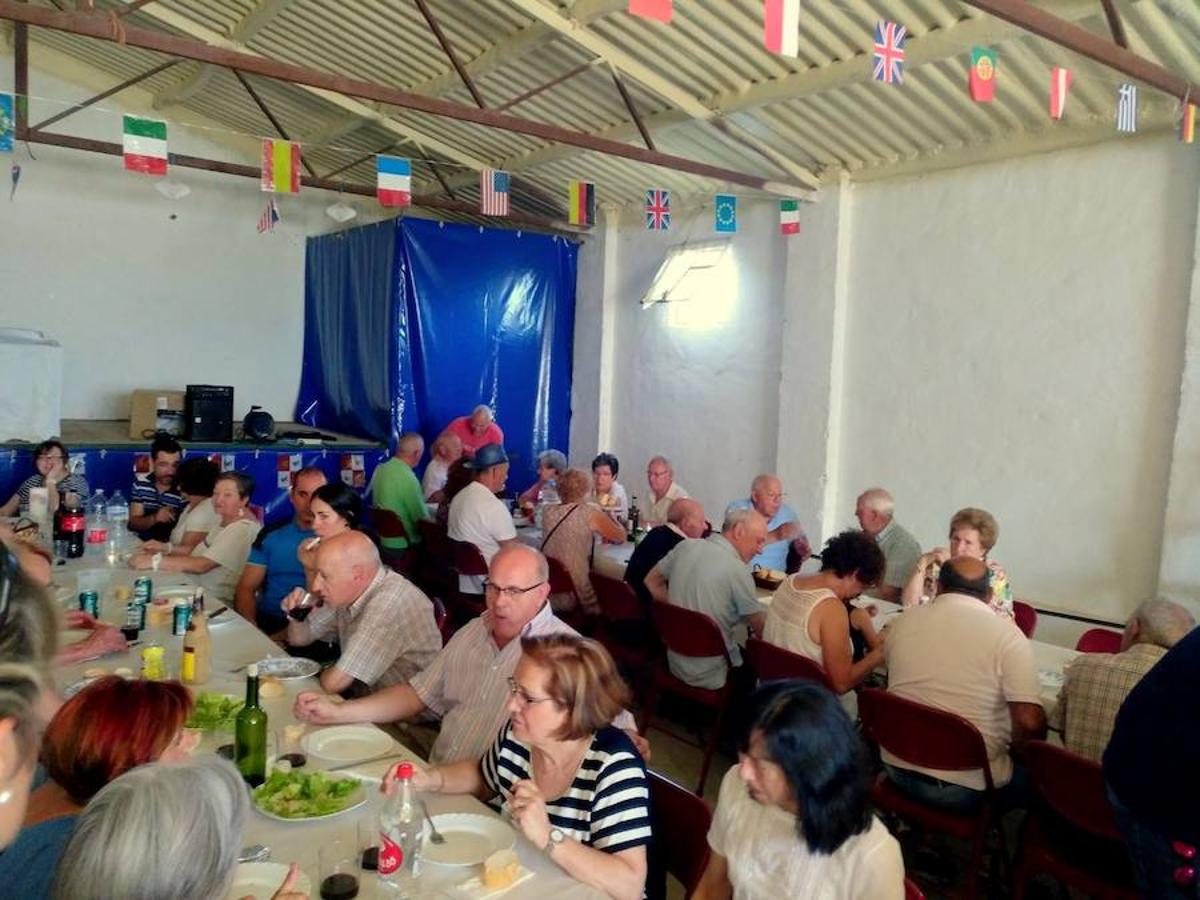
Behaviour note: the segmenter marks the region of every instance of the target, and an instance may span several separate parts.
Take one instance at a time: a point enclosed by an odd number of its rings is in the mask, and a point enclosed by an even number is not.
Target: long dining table
[[[366,782],[366,802],[330,818],[310,821],[279,821],[252,808],[242,840],[244,846],[259,844],[269,848],[271,861],[298,863],[311,884],[310,897],[319,894],[318,850],[338,838],[357,848],[359,823],[376,826],[384,798],[377,788],[383,775],[395,762],[422,758],[381,730],[390,745],[389,758],[344,768],[344,772]],[[125,602],[115,596],[118,587],[131,587],[137,575],[151,576],[155,594],[170,588],[192,586],[188,576],[169,573],[135,572],[121,566],[109,567],[99,558],[85,557],[54,568],[52,590],[65,609],[76,608],[80,589],[95,589],[100,597],[100,619],[119,626],[124,619]],[[270,657],[286,657],[287,653],[251,623],[229,608],[211,622],[212,660],[210,680],[193,690],[244,696],[246,665]],[[177,676],[182,654],[182,638],[173,635],[170,625],[150,626],[141,632],[142,644],[122,652],[64,667],[57,672],[59,690],[66,691],[98,672],[140,675],[142,646],[155,643],[162,645],[168,678]],[[515,900],[552,896],[565,900],[603,897],[602,893],[572,878],[514,829],[515,847],[522,867],[534,873],[504,895]],[[480,889],[470,890],[462,886],[479,874],[481,866],[457,867],[424,862],[415,893],[406,896],[426,898],[481,897]],[[283,681],[284,694],[261,702],[268,716],[268,727],[281,745],[284,726],[299,724],[292,714],[293,698],[303,690],[321,690],[315,677]],[[501,820],[497,812],[471,796],[424,795],[432,816],[447,813],[471,813]],[[360,898],[399,896],[372,872],[360,872]],[[231,732],[205,732],[196,752],[211,753],[232,740]],[[343,765],[309,751],[305,772]],[[325,729],[306,726],[299,742]],[[67,631],[61,636],[65,643],[79,638],[83,633]]]
[[[1048,715],[1054,710],[1063,681],[1065,669],[1078,654],[1076,650],[1034,639],[1030,639],[1041,690],[1040,699]],[[634,549],[634,543],[612,544],[596,538],[593,559],[593,569],[601,574],[620,579],[624,577],[626,567]],[[893,602],[865,596],[853,602],[857,605],[874,609],[872,620],[877,632],[902,612],[902,606]],[[534,526],[520,526],[517,531],[519,540],[533,547],[541,547],[542,531]],[[769,606],[774,590],[759,586],[756,590],[759,601]]]

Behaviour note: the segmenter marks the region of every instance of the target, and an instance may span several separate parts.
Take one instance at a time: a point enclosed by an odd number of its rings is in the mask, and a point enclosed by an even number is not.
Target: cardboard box
[[[164,431],[181,438],[184,432],[185,413],[185,391],[162,389],[138,389],[131,392],[129,435],[132,440],[150,440],[156,431]]]

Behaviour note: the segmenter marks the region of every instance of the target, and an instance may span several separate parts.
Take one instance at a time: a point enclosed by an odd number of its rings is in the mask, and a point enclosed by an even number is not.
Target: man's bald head
[[[360,597],[379,572],[381,565],[378,549],[366,535],[358,531],[347,531],[330,538],[322,540],[316,551],[316,570],[312,588],[328,604],[335,607],[347,607]]]
[[[424,452],[424,438],[417,432],[405,432],[399,439],[395,456],[405,462],[411,467],[416,465],[420,460]]]
[[[987,564],[983,561],[972,557],[955,557],[942,565],[938,580],[938,593],[956,593],[968,595],[987,602],[991,594],[990,573]]]
[[[706,522],[704,510],[702,504],[691,498],[682,498],[672,502],[668,512],[667,521],[675,526],[689,538],[698,538],[702,536],[706,528]]]
[[[523,544],[506,544],[494,555],[489,566],[488,583],[485,598],[489,614],[488,624],[496,644],[502,647],[518,636],[524,628],[537,614],[546,603],[550,591],[548,562],[541,552]]]
[[[777,514],[782,504],[783,496],[783,488],[781,480],[774,474],[765,473],[757,476],[752,483],[750,497],[753,507],[769,521]]]

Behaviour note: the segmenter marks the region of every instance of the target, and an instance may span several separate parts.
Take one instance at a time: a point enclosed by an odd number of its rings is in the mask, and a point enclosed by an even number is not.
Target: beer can
[[[191,605],[187,603],[181,603],[174,606],[173,617],[173,626],[172,633],[177,636],[184,635],[190,622],[192,610]]]
[[[150,603],[152,594],[153,587],[151,578],[147,576],[140,576],[134,581],[133,588],[133,599],[145,605]]]
[[[146,613],[145,606],[139,603],[135,600],[131,600],[126,605],[126,627],[132,629],[143,630],[146,626]]]
[[[99,596],[97,591],[91,590],[80,592],[78,599],[79,605],[79,609],[95,617],[99,617]]]

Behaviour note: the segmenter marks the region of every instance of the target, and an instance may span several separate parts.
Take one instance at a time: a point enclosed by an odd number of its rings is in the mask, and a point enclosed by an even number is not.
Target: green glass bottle
[[[235,731],[234,761],[240,773],[251,787],[256,787],[264,782],[266,773],[267,730],[267,714],[259,704],[259,684],[257,664],[250,664],[247,669],[246,703],[236,716]]]

